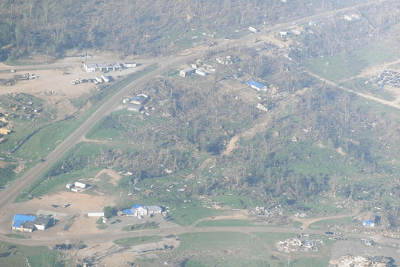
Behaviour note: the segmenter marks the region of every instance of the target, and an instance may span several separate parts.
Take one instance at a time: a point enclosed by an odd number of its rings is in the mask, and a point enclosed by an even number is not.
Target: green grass
[[[115,244],[122,246],[131,246],[149,243],[152,243],[160,241],[163,239],[161,236],[143,236],[141,237],[135,237],[125,238],[119,239],[114,241]]]
[[[345,87],[361,93],[373,95],[373,96],[389,101],[393,101],[397,98],[396,97],[393,93],[382,88],[380,88],[376,85],[369,85],[371,84],[366,85],[365,82],[368,79],[352,79],[350,80],[339,84]]]
[[[254,225],[254,222],[253,221],[245,220],[235,220],[223,219],[221,220],[206,220],[202,221],[195,225],[195,227],[248,227],[257,226],[259,225]]]
[[[45,247],[36,247],[17,245],[5,242],[0,242],[0,266],[10,266],[17,267],[22,266],[27,266],[26,258],[27,258],[31,267],[49,267],[56,266],[58,261],[65,260],[64,255],[58,251],[51,251]],[[73,266],[71,265],[65,265],[68,266]]]
[[[67,164],[63,164],[66,159],[72,156],[77,157],[84,159],[90,158],[91,156],[96,155],[100,153],[101,147],[95,144],[87,143],[80,143],[71,149],[45,173],[32,183],[29,187],[25,189],[21,192],[16,199],[16,202],[21,202],[26,201],[32,198],[32,196],[41,196],[59,189],[64,188],[64,185],[69,182],[81,179],[83,177],[92,177],[103,168],[100,166],[86,166],[83,168],[75,170],[71,170],[66,173],[61,174],[56,176],[49,176],[54,170],[58,170]]]
[[[350,217],[345,217],[343,218],[334,219],[328,220],[324,220],[318,221],[310,225],[311,228],[316,229],[326,229],[327,224],[328,225],[333,226],[348,226],[352,224],[353,223],[353,219]]]
[[[18,234],[6,234],[5,236],[18,239],[29,239],[30,237],[26,235]]]
[[[381,44],[375,44],[368,48],[357,51],[346,52],[342,52],[329,57],[311,59],[306,62],[306,66],[310,71],[330,80],[334,81],[346,78],[350,78],[358,74],[366,68],[386,62],[393,61],[400,56],[387,44],[383,43]],[[329,61],[329,65],[324,64]]]
[[[107,227],[107,225],[103,223],[103,218],[99,218],[96,222],[97,228],[100,229],[106,229]]]
[[[180,246],[172,252],[175,257],[182,259],[181,262],[185,259],[185,266],[224,266],[228,267],[251,266],[271,266],[275,267],[280,266],[287,266],[287,256],[277,252],[275,244],[279,241],[294,237],[294,234],[272,233],[261,233],[255,232],[248,234],[233,232],[210,232],[208,233],[187,233],[179,235],[180,241]],[[321,251],[323,253],[291,253],[290,266],[297,267],[307,266],[306,264],[310,264],[309,266],[327,266],[327,259],[330,255],[330,245],[326,245]],[[309,239],[317,239],[314,237],[309,237]],[[277,259],[272,259],[273,255]]]

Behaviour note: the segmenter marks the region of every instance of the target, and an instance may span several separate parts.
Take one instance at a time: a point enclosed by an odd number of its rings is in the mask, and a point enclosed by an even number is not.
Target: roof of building
[[[28,221],[23,223],[23,227],[24,229],[28,229],[33,230],[34,228],[34,223],[32,221]]]
[[[147,206],[147,209],[150,211],[160,211],[163,209],[159,206],[155,205],[149,205],[151,206]]]
[[[50,221],[50,219],[48,218],[42,217],[38,217],[33,221],[34,225],[42,225],[46,226]]]
[[[137,204],[133,206],[132,209],[137,209],[141,207],[142,208],[143,208],[145,207],[139,204]]]
[[[129,103],[127,105],[127,109],[130,110],[141,111],[143,108],[143,106],[139,104]]]
[[[26,226],[27,225],[29,226],[30,224],[26,224],[27,222],[31,222],[35,220],[36,218],[36,216],[31,215],[19,214],[15,214],[13,218],[13,227],[18,228],[20,228],[22,224],[24,227],[25,228],[31,228]],[[33,224],[32,222],[32,226],[33,228]]]
[[[36,219],[36,216],[32,215],[20,214],[15,214],[13,218],[13,221],[32,221]]]
[[[248,83],[249,86],[254,86],[261,89],[262,88],[266,86],[262,84],[255,81],[253,81],[249,80]]]
[[[123,211],[126,215],[132,215],[133,213],[132,209],[127,209]]]

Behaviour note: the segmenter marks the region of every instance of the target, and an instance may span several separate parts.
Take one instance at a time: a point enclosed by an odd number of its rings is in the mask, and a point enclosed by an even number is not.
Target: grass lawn
[[[162,240],[163,238],[160,236],[144,236],[140,237],[134,237],[119,239],[114,241],[115,244],[122,246],[130,246],[143,244],[157,242]]]
[[[5,236],[13,238],[22,239],[29,239],[30,237],[25,235],[19,234],[6,234]]]
[[[28,259],[29,265],[32,267],[57,266],[58,261],[65,260],[65,256],[61,252],[57,251],[51,251],[45,247],[40,247],[22,246],[0,241],[0,266],[8,267],[8,266],[12,267],[27,266],[27,263],[25,259]],[[74,266],[66,264],[65,266]]]
[[[180,235],[180,246],[175,250],[171,252],[175,258],[181,259],[180,263],[185,262],[184,266],[216,266],[237,267],[248,266],[253,267],[264,266],[291,266],[295,267],[312,266],[327,266],[329,255],[330,246],[326,245],[326,249],[322,249],[322,253],[294,253],[286,255],[278,252],[275,246],[275,242],[295,237],[293,234],[269,233],[252,233],[248,234],[233,232],[211,232],[209,233],[188,233]],[[166,257],[166,256],[160,253],[160,257]],[[290,256],[290,261],[288,265],[288,256]]]
[[[311,228],[316,229],[320,228],[322,229],[326,229],[327,224],[328,225],[332,226],[347,225],[347,226],[353,223],[353,219],[350,217],[343,217],[345,218],[341,218],[329,220],[322,220],[314,223],[310,225]]]
[[[330,80],[334,81],[347,78],[350,78],[358,74],[366,68],[386,62],[393,61],[400,56],[387,44],[383,43],[381,44],[375,44],[368,48],[357,51],[343,52],[334,55],[330,57],[316,58],[311,59],[306,62],[306,66],[310,71]]]

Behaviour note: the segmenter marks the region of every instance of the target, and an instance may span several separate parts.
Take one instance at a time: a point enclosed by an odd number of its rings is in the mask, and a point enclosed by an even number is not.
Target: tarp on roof
[[[143,206],[139,204],[137,204],[133,206],[132,209],[137,209],[141,207],[143,208]]]
[[[133,213],[131,209],[127,209],[123,211],[126,215],[132,215]]]
[[[13,220],[14,221],[34,221],[36,218],[36,216],[32,215],[19,214],[15,214]]]
[[[255,81],[249,80],[248,83],[249,86],[253,86],[258,88],[261,89],[265,87],[266,86],[262,84]]]
[[[22,224],[26,221],[16,220],[15,222],[14,220],[13,227],[18,228],[20,228],[21,224]]]

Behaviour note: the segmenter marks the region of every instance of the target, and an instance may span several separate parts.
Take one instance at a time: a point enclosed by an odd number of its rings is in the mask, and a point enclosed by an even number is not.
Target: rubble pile
[[[275,246],[277,247],[279,251],[282,251],[286,253],[295,252],[318,252],[318,250],[317,243],[318,243],[322,244],[322,240],[315,240],[317,241],[312,240],[308,240],[296,238],[293,238],[282,241],[277,242]]]
[[[330,263],[336,267],[389,267],[393,266],[388,258],[382,257],[376,257],[368,258],[361,256],[356,256],[346,255],[337,260],[331,260]]]
[[[365,82],[365,84],[369,84],[376,83],[381,86],[385,86],[386,85],[390,87],[395,87],[400,88],[400,73],[391,70],[387,70],[385,69],[380,75],[369,80]]]

